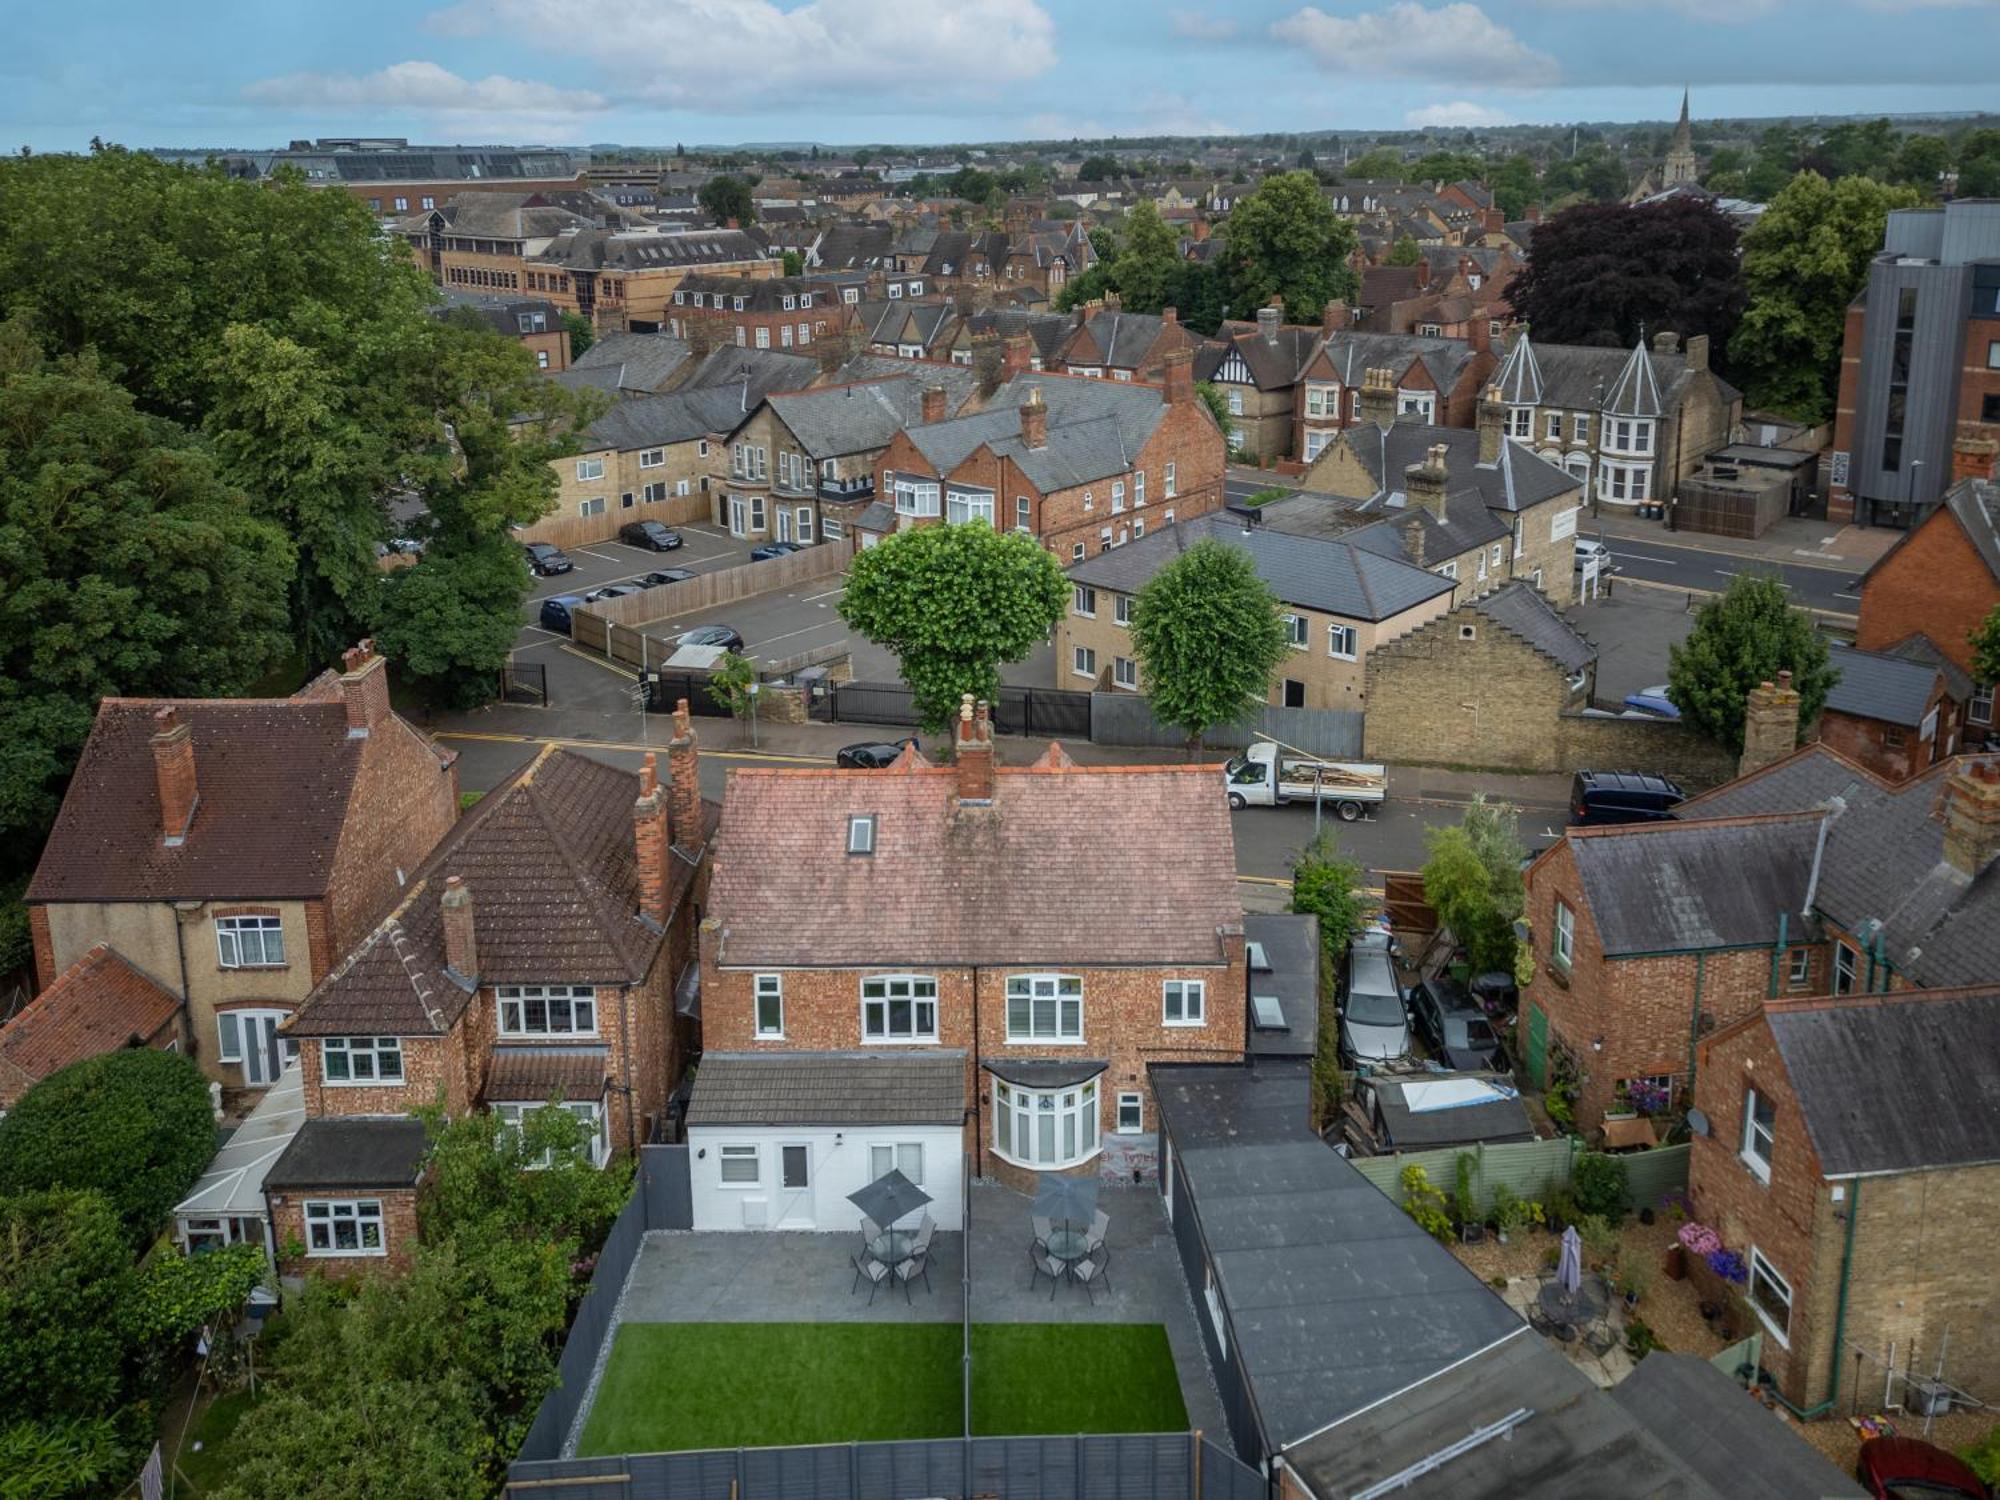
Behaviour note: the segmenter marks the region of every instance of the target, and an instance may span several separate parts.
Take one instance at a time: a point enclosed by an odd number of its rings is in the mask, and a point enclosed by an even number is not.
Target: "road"
[[[1859,576],[1851,567],[1829,566],[1803,561],[1778,563],[1694,545],[1643,540],[1612,533],[1604,537],[1622,577],[1694,591],[1722,592],[1738,574],[1768,574],[1776,571],[1797,604],[1810,609],[1852,616],[1859,610]]]

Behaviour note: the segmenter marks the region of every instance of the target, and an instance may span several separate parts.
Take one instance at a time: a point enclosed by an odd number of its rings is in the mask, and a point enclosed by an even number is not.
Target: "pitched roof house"
[[[177,995],[100,941],[0,1027],[0,1114],[12,1107],[36,1082],[72,1063],[134,1045],[178,1051],[183,1044],[181,1004]]]
[[[1949,489],[1940,503],[1869,568],[1862,581],[1856,645],[1870,651],[1892,650],[1915,633],[1924,632],[1951,663],[1968,674],[1973,666],[1968,636],[2000,603],[2000,483],[1968,477]],[[1975,683],[1967,711],[1968,732],[1991,732],[1995,726],[1992,683]]]
[[[1900,781],[1957,752],[1964,701],[1952,694],[1951,677],[1965,678],[1948,661],[1840,647],[1831,654],[1831,663],[1838,674],[1814,727],[1816,737],[1886,780]]]

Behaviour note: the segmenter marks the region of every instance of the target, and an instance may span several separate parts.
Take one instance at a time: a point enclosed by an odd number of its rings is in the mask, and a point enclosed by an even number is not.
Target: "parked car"
[[[575,565],[569,556],[557,546],[544,542],[523,543],[523,549],[531,573],[539,578],[572,572]]]
[[[581,595],[560,595],[543,600],[539,615],[539,624],[546,630],[566,635],[571,633],[572,623],[572,611],[586,601]]]
[[[845,746],[836,753],[836,764],[842,768],[879,769],[890,766],[907,746],[921,752],[921,745],[915,737],[909,737],[894,742],[864,742]]]
[[[797,544],[786,542],[772,542],[753,548],[750,553],[750,559],[754,561],[769,560],[802,550]]]
[[[1686,798],[1678,784],[1652,773],[1580,771],[1574,777],[1568,819],[1570,826],[1590,826],[1664,820],[1670,817],[1674,808]]]
[[[1681,716],[1678,707],[1672,702],[1668,684],[1658,684],[1643,688],[1637,692],[1627,695],[1624,702],[1627,709],[1639,711],[1647,715],[1669,720],[1678,720]]]
[[[584,597],[584,602],[596,602],[621,597],[639,592],[642,586],[634,583],[620,583],[602,586],[587,593]]]
[[[641,587],[650,587],[687,581],[696,576],[690,569],[671,568],[642,574],[637,581]]]
[[[1948,1451],[1914,1437],[1890,1436],[1866,1440],[1861,1447],[1855,1474],[1869,1495],[1882,1500],[1991,1500],[1991,1491],[1971,1467]]]
[[[741,652],[745,645],[744,637],[733,628],[720,625],[709,625],[694,628],[682,634],[676,641],[676,646],[721,646],[733,652]]]
[[[1369,932],[1350,941],[1340,992],[1340,1051],[1353,1063],[1383,1064],[1396,1061],[1408,1055],[1410,1042],[1408,1019],[1391,952],[1392,940],[1387,933]]]
[[[1611,571],[1613,561],[1610,549],[1601,541],[1577,537],[1573,547],[1574,569],[1579,570],[1595,560],[1601,573]]]
[[[618,535],[620,541],[630,545],[656,551],[674,550],[682,546],[684,542],[678,533],[658,521],[641,520],[627,523],[620,527]]]
[[[1454,1071],[1505,1072],[1509,1066],[1503,1043],[1490,1025],[1485,1013],[1461,983],[1447,976],[1421,981],[1411,993],[1410,1011],[1417,1027],[1435,1057]]]

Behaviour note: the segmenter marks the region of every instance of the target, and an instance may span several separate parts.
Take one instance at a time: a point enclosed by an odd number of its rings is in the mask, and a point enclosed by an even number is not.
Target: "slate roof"
[[[1168,325],[1160,315],[1128,312],[1105,308],[1089,314],[1078,323],[1063,345],[1060,356],[1065,364],[1139,371],[1155,355],[1195,344],[1198,340],[1178,324]]]
[[[1477,489],[1463,484],[1447,493],[1443,518],[1423,504],[1411,504],[1399,488],[1358,505],[1357,513],[1373,522],[1349,534],[1353,544],[1390,559],[1411,560],[1407,527],[1414,524],[1424,529],[1423,565],[1433,567],[1439,563],[1512,537],[1511,526],[1493,513]]]
[[[1214,766],[998,767],[993,805],[959,807],[956,769],[915,764],[864,776],[835,769],[737,769],[728,783],[705,916],[719,924],[718,960],[724,967],[1066,963],[1095,968],[1118,964],[1218,963],[1223,953],[1222,931],[1241,927],[1232,827]],[[854,857],[845,853],[850,815],[873,815],[877,821],[874,854]],[[923,921],[910,920],[911,893],[922,893]]]
[[[1346,443],[1377,486],[1375,495],[1365,498],[1379,503],[1402,494],[1405,471],[1411,465],[1423,462],[1431,446],[1444,445],[1451,492],[1475,487],[1488,509],[1512,513],[1582,488],[1580,480],[1513,440],[1503,440],[1497,462],[1480,464],[1478,431],[1399,420],[1386,429],[1366,422],[1342,432],[1339,441]]]
[[[945,388],[947,413],[963,403],[971,394],[976,380],[969,367],[927,364],[919,373],[907,373],[908,361],[899,361],[907,371],[885,379],[862,380],[800,392],[773,394],[766,403],[796,439],[805,453],[816,460],[884,449],[901,429],[920,424],[924,390],[933,386]]]
[[[1822,816],[1812,811],[1755,820],[1636,824],[1589,832],[1571,831],[1568,842],[1606,956],[1621,957],[1677,951],[1770,945],[1777,940],[1780,914],[1790,912],[1795,923],[1804,908]]]
[[[662,390],[693,356],[689,344],[667,335],[620,332],[602,333],[586,352],[572,362],[571,371],[616,369],[615,389],[654,392]]]
[[[539,254],[526,258],[536,266],[554,265],[573,270],[616,269],[631,271],[680,268],[759,261],[765,258],[759,245],[741,230],[702,229],[673,232],[624,232],[596,228],[564,231]]]
[[[805,389],[818,374],[819,368],[815,357],[781,353],[777,351],[726,346],[710,352],[676,388],[682,392],[720,388],[736,393],[741,411],[746,414],[772,391]]]
[[[1258,945],[1270,967],[1266,971],[1252,966],[1247,977],[1250,996],[1268,996],[1278,999],[1285,1026],[1276,1031],[1257,1025],[1253,1008],[1246,1033],[1247,1051],[1258,1056],[1311,1056],[1316,1048],[1319,1005],[1320,944],[1317,918],[1309,914],[1275,913],[1245,913],[1244,922],[1246,941]]]
[[[1195,377],[1200,380],[1211,379],[1232,348],[1242,359],[1257,390],[1280,390],[1294,385],[1320,345],[1323,331],[1317,326],[1280,324],[1268,339],[1256,322],[1224,321],[1218,331],[1218,340],[1205,343],[1195,354]]]
[[[601,1046],[556,1045],[543,1047],[503,1045],[492,1050],[481,1098],[490,1101],[546,1101],[560,1094],[567,1100],[583,1101],[601,1099],[611,1073],[608,1048]]]
[[[1564,618],[1540,591],[1517,579],[1471,601],[1470,607],[1511,632],[1572,675],[1597,659],[1597,649]]]
[[[440,900],[448,875],[460,875],[471,892],[481,986],[536,983],[627,985],[642,981],[660,948],[664,934],[640,916],[633,825],[639,777],[551,745],[466,812],[411,878],[400,902],[366,938],[317,984],[284,1029],[289,1037],[364,1034],[417,1036],[445,1034],[472,997],[467,987],[446,969]],[[691,887],[695,866],[678,850],[670,856],[674,880],[668,894],[670,912]]]
[[[425,1124],[418,1118],[320,1117],[306,1119],[283,1153],[264,1175],[266,1190],[363,1187],[380,1188],[414,1186],[428,1152]]]
[[[1478,353],[1466,341],[1437,337],[1346,329],[1326,338],[1324,351],[1332,371],[1344,387],[1360,388],[1369,369],[1388,369],[1399,384],[1413,364],[1421,363],[1438,391],[1449,394],[1456,387],[1465,369]]]
[[[645,396],[620,401],[591,423],[580,438],[582,449],[609,448],[624,451],[690,442],[714,434],[728,433],[743,420],[739,391],[726,387],[712,387],[707,389]]]
[[[904,299],[887,299],[860,303],[855,310],[858,326],[868,343],[913,344],[927,350],[937,341],[946,324],[954,315],[952,307],[944,302],[927,302]]]
[[[1359,620],[1386,620],[1453,590],[1452,581],[1393,555],[1383,555],[1346,538],[1324,539],[1255,526],[1246,532],[1232,515],[1212,514],[1147,533],[1145,537],[1075,563],[1067,571],[1071,580],[1122,593],[1135,593],[1163,567],[1198,541],[1212,539],[1247,551],[1261,577],[1283,603]]]
[[[449,287],[439,289],[442,300],[433,310],[440,318],[462,309],[478,314],[494,331],[510,337],[519,337],[522,332],[518,319],[521,314],[541,314],[546,326],[537,332],[560,332],[563,328],[559,311],[554,303],[539,297],[501,294]]]
[[[1968,673],[1942,651],[1938,645],[1922,632],[1915,632],[1887,648],[1886,655],[1932,667],[1944,674],[1947,694],[1959,703],[1970,697],[1974,687],[1973,679]]]
[[[1642,344],[1629,351],[1580,345],[1533,344],[1524,329],[1494,377],[1506,402],[1638,417],[1658,417],[1678,407],[1695,372],[1690,371],[1683,352],[1657,353]],[[1710,370],[1726,400],[1738,393]]]
[[[2000,483],[1968,477],[1953,485],[1943,496],[1938,509],[1920,525],[1909,529],[1869,568],[1864,580],[1885,565],[1924,525],[1956,523],[1978,553],[1995,582],[2000,582]],[[1937,518],[1940,512],[1948,516],[1949,522]]]
[[[697,1070],[686,1118],[686,1126],[749,1125],[962,1125],[965,1112],[965,1053],[959,1050],[927,1051],[894,1055],[803,1052],[705,1053]]]
[[[25,899],[37,902],[308,898],[325,893],[366,740],[349,739],[344,704],[337,695],[323,700],[291,699],[192,700],[104,698]],[[199,797],[183,844],[165,846],[151,740],[156,712],[170,705],[191,729]],[[396,720],[398,732],[416,733]]]
[[[842,224],[831,225],[820,238],[808,257],[809,265],[831,269],[873,269],[892,266],[896,232],[889,224]]]
[[[135,1040],[148,1044],[173,1022],[179,1011],[178,997],[104,943],[97,943],[0,1028],[0,1107],[36,1082],[68,1064],[122,1048]]]
[[[1767,1004],[1763,1015],[1781,1054],[1823,1174],[1828,1178],[2000,1162],[2000,990],[1989,987],[1958,991],[1915,991]]]
[[[1829,691],[1825,704],[1826,711],[1912,728],[1920,727],[1938,680],[1938,668],[1896,656],[1865,651],[1850,647],[1837,647],[1830,652],[1830,664],[1839,675]]]
[[[1043,494],[1128,472],[1135,457],[1165,417],[1166,404],[1158,389],[1115,382],[1029,373],[1015,377],[997,391],[983,411],[912,429],[910,439],[939,475],[951,473],[984,443],[997,455],[1011,460]],[[1047,409],[1046,446],[1032,450],[1021,440],[1019,408],[1030,389],[1042,389]]]
[[[1032,339],[1035,353],[1045,364],[1052,363],[1074,323],[1070,314],[1010,308],[1001,308],[971,313],[962,319],[969,335],[996,334],[1002,338],[1024,333]]]
[[[1611,1398],[1634,1420],[1717,1492],[1739,1500],[1864,1500],[1867,1491],[1799,1437],[1782,1418],[1745,1397],[1744,1390],[1733,1378],[1698,1356],[1655,1350],[1610,1390]]]

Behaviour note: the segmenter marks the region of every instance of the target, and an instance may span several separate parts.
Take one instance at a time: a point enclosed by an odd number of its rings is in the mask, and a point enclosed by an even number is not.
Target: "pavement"
[[[1847,526],[1808,517],[1784,517],[1759,539],[1739,539],[1666,529],[1663,523],[1610,513],[1581,520],[1578,535],[1605,540],[1618,566],[1614,594],[1619,583],[1636,583],[1701,596],[1726,590],[1731,579],[1741,573],[1775,572],[1800,606],[1850,620],[1858,613],[1860,578],[1901,534],[1887,529]]]

